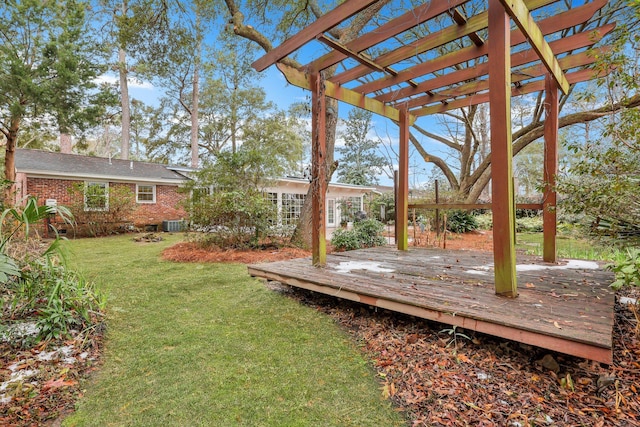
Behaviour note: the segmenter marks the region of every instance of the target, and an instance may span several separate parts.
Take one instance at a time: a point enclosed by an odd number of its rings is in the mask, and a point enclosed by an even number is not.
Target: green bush
[[[131,223],[131,218],[136,206],[133,190],[125,185],[110,185],[108,191],[108,208],[104,210],[99,209],[87,210],[85,207],[85,188],[84,183],[80,183],[68,188],[71,198],[74,202],[70,205],[70,210],[78,225],[77,234],[91,236],[91,237],[108,235],[120,232]]]
[[[543,232],[543,221],[541,217],[537,216],[538,217],[525,217],[516,219],[516,232]]]
[[[485,230],[491,230],[493,226],[493,219],[492,214],[493,213],[489,212],[488,213],[484,213],[480,215],[475,216],[476,222],[478,226],[478,229]]]
[[[616,290],[626,286],[633,286],[640,287],[640,250],[634,248],[626,249],[626,253],[623,253],[622,257],[613,263],[606,266],[606,268],[614,272],[616,280],[609,286]]]
[[[29,198],[23,208],[6,209],[0,218],[0,285],[4,300],[2,316],[2,321],[6,326],[16,321],[36,320],[38,328],[38,339],[50,340],[69,338],[72,329],[83,330],[100,323],[104,301],[89,283],[76,274],[68,270],[60,244],[61,240],[58,235],[47,247],[34,233],[29,232],[31,227],[53,213],[52,208],[37,205],[35,198]],[[70,213],[66,208],[58,205],[56,214],[68,223],[72,221]],[[19,346],[31,343],[31,341],[19,340],[11,343]]]
[[[384,229],[384,225],[380,222],[374,219],[367,219],[355,223],[353,230],[341,229],[335,230],[331,241],[335,249],[340,250],[353,250],[361,248],[371,247],[385,245],[387,240],[382,236]]]
[[[479,227],[475,217],[469,212],[465,210],[455,210],[453,211],[449,211],[447,215],[447,230],[448,230],[454,233],[463,233],[475,230]]]
[[[192,209],[192,220],[196,229],[200,228],[211,233],[203,242],[209,245],[224,247],[240,248],[257,247],[262,239],[266,237],[271,226],[277,216],[274,204],[266,199],[263,194],[255,190],[247,189],[243,191],[219,191],[202,197]]]

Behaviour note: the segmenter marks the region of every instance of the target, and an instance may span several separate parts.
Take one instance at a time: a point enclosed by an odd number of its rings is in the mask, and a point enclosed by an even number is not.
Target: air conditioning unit
[[[186,221],[182,220],[166,220],[162,222],[162,230],[165,232],[180,232],[186,230],[187,226]]]

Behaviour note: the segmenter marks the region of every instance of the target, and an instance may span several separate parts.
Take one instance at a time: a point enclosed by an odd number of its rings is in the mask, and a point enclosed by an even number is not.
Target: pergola
[[[490,121],[495,293],[509,297],[517,297],[515,242],[515,214],[512,154],[511,97],[545,90],[544,159],[544,261],[556,262],[556,207],[555,179],[558,169],[558,91],[568,93],[570,85],[597,77],[599,72],[589,68],[603,52],[603,48],[589,49],[614,28],[614,23],[560,37],[563,30],[580,27],[606,4],[606,0],[597,0],[535,21],[531,12],[550,5],[556,0],[488,0],[487,10],[467,17],[462,7],[468,0],[445,0],[426,2],[345,44],[329,37],[327,31],[345,22],[379,0],[347,0],[254,62],[253,67],[260,72],[275,63],[291,84],[312,91],[312,262],[321,267],[326,263],[325,226],[326,151],[325,120],[327,96],[389,118],[399,124],[399,168],[397,216],[397,244],[399,250],[408,250],[408,179],[409,127],[420,117],[487,102],[490,106]],[[393,45],[394,37],[412,35],[411,30],[446,16],[452,24],[375,56],[371,49]],[[298,70],[278,62],[312,42],[321,42],[330,49]],[[440,47],[461,39],[461,48],[442,55],[434,53]],[[322,71],[339,64],[340,71],[326,79]]]

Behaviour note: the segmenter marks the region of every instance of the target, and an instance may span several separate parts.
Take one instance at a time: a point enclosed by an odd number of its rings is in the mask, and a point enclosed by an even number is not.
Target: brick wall
[[[187,213],[180,204],[186,196],[178,192],[178,187],[170,185],[156,185],[156,203],[136,203],[136,208],[127,220],[137,227],[142,228],[147,225],[157,225],[159,231],[163,220],[187,219]],[[85,181],[39,178],[30,178],[26,180],[26,189],[23,193],[36,197],[39,205],[45,204],[47,199],[56,199],[58,205],[69,207],[75,204],[84,202],[81,200],[72,200],[74,194],[70,191],[74,185],[81,184]],[[136,183],[119,183],[109,182],[109,188],[114,189],[118,187],[127,187],[131,190],[132,196],[135,200]]]

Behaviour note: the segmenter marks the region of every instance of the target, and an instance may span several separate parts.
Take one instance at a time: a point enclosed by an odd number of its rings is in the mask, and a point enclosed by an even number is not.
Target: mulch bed
[[[310,256],[311,252],[303,249],[288,247],[273,248],[265,250],[212,250],[203,248],[196,243],[192,242],[183,242],[165,249],[162,254],[163,259],[178,262],[225,262],[244,263],[248,264],[255,263],[279,261]]]
[[[618,303],[616,308],[614,364],[610,366],[533,347],[400,314],[281,285],[278,289],[285,294],[330,316],[352,336],[375,367],[381,382],[381,393],[404,411],[412,426],[512,426],[516,427],[553,425],[572,426],[640,426],[640,339],[636,334],[637,322],[629,308]]]

